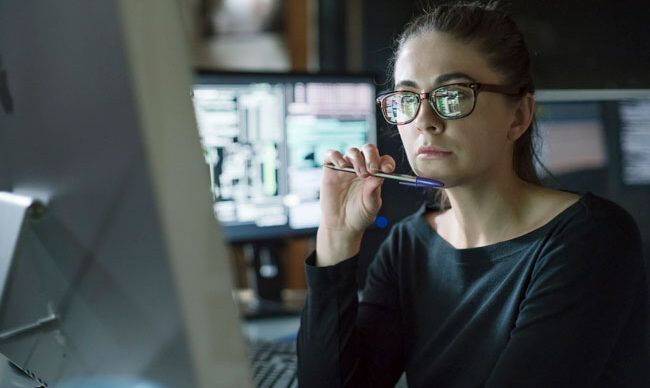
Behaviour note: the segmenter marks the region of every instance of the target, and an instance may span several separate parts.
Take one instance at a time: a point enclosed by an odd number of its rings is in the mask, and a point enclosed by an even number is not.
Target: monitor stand
[[[243,244],[243,251],[247,266],[247,280],[253,291],[253,296],[250,301],[243,306],[243,314],[245,319],[252,319],[291,315],[295,315],[299,313],[298,309],[287,306],[283,297],[284,282],[283,269],[283,254],[286,243],[280,239],[275,240],[266,240]]]

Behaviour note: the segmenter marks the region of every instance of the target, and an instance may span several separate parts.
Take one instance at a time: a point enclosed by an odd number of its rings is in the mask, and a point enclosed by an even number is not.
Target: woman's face
[[[485,179],[512,171],[512,142],[508,140],[508,131],[514,118],[515,106],[500,94],[484,91],[477,94],[475,109],[469,116],[454,120],[443,120],[433,110],[429,102],[423,100],[416,118],[410,123],[397,126],[410,164],[416,175],[440,179],[450,188],[467,182]],[[403,47],[396,60],[394,77],[397,90],[406,90],[418,92],[429,92],[439,86],[456,82],[473,82],[495,84],[504,84],[499,75],[490,69],[483,55],[472,46],[458,41],[444,33],[430,32],[410,39]]]

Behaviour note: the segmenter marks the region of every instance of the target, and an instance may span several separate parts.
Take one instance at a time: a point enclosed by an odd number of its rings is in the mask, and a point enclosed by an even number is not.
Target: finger
[[[381,206],[381,189],[384,179],[376,177],[371,177],[365,181],[362,189],[363,193],[364,202],[369,210],[374,214]]]
[[[343,155],[337,150],[331,149],[330,149],[326,151],[325,156],[323,162],[324,166],[326,164],[332,164],[339,167],[343,167],[347,165],[348,162],[344,159]]]
[[[372,144],[365,144],[362,148],[362,152],[364,156],[367,170],[372,173],[378,172],[380,167],[380,160],[379,151],[376,145]]]
[[[365,163],[365,159],[363,153],[359,149],[355,147],[350,147],[346,153],[346,157],[352,164],[354,169],[357,173],[357,175],[363,178],[368,176],[368,172]]]
[[[384,155],[380,157],[380,167],[382,172],[387,173],[391,173],[395,170],[396,164],[396,163],[393,157],[389,155]]]

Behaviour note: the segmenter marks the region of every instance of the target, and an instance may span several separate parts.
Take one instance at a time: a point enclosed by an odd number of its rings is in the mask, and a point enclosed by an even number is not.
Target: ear
[[[514,142],[528,129],[533,119],[535,110],[535,99],[531,93],[527,93],[519,102],[514,113],[514,117],[508,132],[508,139]]]

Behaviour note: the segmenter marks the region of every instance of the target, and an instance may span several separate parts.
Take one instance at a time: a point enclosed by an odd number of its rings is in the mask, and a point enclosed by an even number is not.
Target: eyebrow
[[[477,82],[473,78],[466,74],[461,72],[453,72],[455,73],[450,73],[439,75],[435,80],[433,85],[438,86],[452,80],[461,79],[463,78],[471,81],[472,82]],[[403,80],[398,83],[395,86],[396,89],[400,87],[409,87],[416,88],[418,87],[417,83],[411,80]]]

